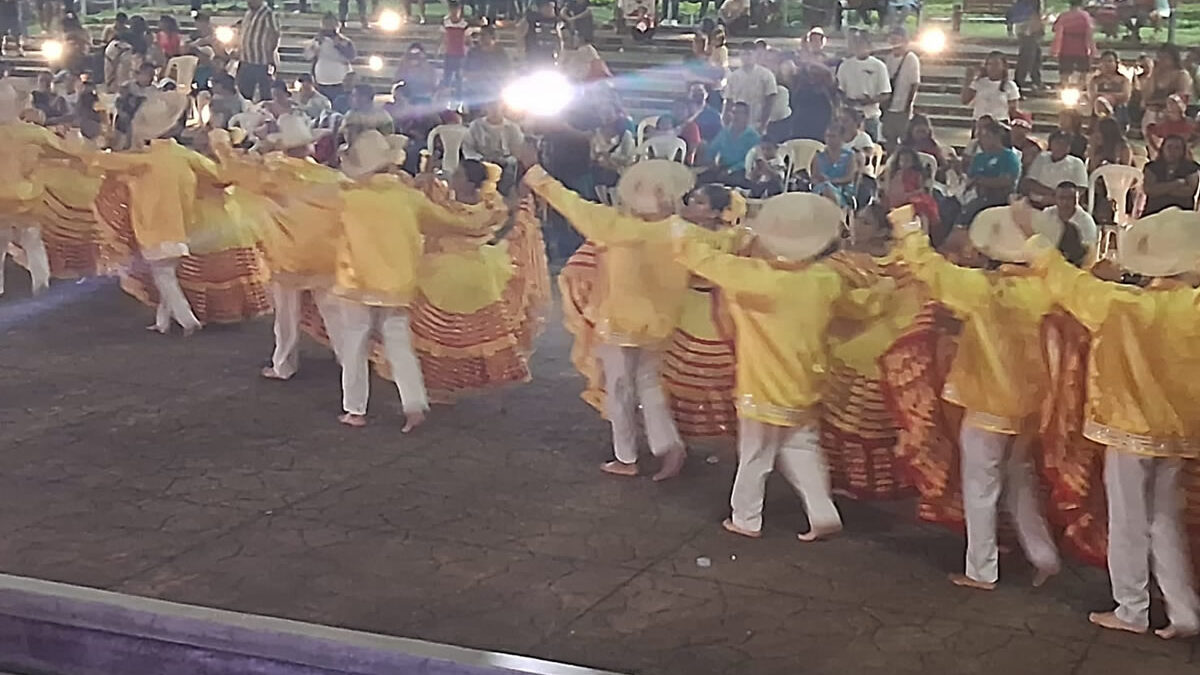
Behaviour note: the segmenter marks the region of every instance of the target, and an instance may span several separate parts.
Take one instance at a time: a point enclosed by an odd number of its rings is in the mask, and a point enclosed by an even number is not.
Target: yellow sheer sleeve
[[[898,252],[908,265],[915,277],[926,284],[932,297],[955,311],[968,312],[986,300],[991,291],[991,287],[983,270],[961,267],[949,261],[931,247],[927,235],[921,232],[908,232],[899,243]]]
[[[655,238],[669,236],[669,230],[664,221],[652,223],[624,214],[612,207],[587,201],[549,175],[539,165],[527,170],[524,180],[531,190],[557,211],[586,238],[601,244],[614,245],[637,243],[651,237]]]

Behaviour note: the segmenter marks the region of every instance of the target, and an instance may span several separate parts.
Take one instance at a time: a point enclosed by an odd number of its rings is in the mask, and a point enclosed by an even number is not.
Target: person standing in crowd
[[[749,151],[759,143],[760,135],[750,125],[750,105],[744,102],[731,103],[730,124],[723,128],[713,141],[705,147],[706,163],[711,167],[697,178],[700,183],[740,183],[740,178],[745,172],[745,160]]]
[[[464,61],[463,75],[465,91],[464,95],[469,105],[473,107],[479,105],[496,96],[512,71],[512,62],[506,49],[498,42],[494,25],[489,24],[481,27],[478,33],[478,42],[470,47]]]
[[[801,138],[823,141],[826,131],[833,119],[834,102],[838,96],[835,74],[820,57],[809,50],[806,42],[805,47],[798,52],[794,64],[796,68],[788,85],[792,116],[791,133],[793,138]],[[815,34],[810,33],[809,40],[813,39]],[[823,40],[823,33],[818,37]]]
[[[892,49],[884,58],[891,85],[891,95],[882,117],[882,143],[890,152],[894,150],[907,129],[912,117],[921,78],[921,64],[918,56],[910,47],[907,31],[903,26],[897,26],[889,32],[889,41]]]
[[[307,73],[302,73],[297,77],[298,89],[294,98],[296,105],[314,122],[319,123],[332,109],[332,101],[316,89],[313,76]]]
[[[349,12],[349,0],[338,0],[338,14],[337,18],[340,28],[346,28]],[[367,5],[366,0],[356,0],[357,12],[361,27],[365,30],[368,26],[367,13]]]
[[[1131,119],[1128,108],[1132,95],[1132,81],[1120,71],[1120,60],[1116,52],[1109,50],[1101,54],[1099,64],[1099,72],[1091,78],[1089,85],[1089,100],[1093,101],[1095,108],[1093,112],[1095,116],[1102,117],[1106,114],[1112,116],[1124,128],[1128,128]]]
[[[313,79],[319,92],[331,101],[335,100],[342,92],[342,84],[347,74],[353,71],[352,63],[357,54],[352,41],[340,33],[337,17],[330,13],[322,15],[320,31],[304,48],[304,57],[313,64]]]
[[[461,95],[463,78],[463,66],[467,51],[466,36],[469,25],[463,13],[463,9],[460,0],[447,0],[447,13],[443,19],[443,37],[440,48],[443,59],[443,70],[440,86],[444,88],[450,88],[455,95]]]
[[[1058,17],[1053,26],[1054,36],[1051,53],[1058,61],[1061,86],[1067,86],[1072,75],[1086,76],[1091,70],[1091,64],[1096,52],[1094,36],[1095,26],[1090,14],[1083,7],[1083,0],[1068,0],[1069,9]]]
[[[1045,23],[1042,15],[1043,11],[1041,0],[1029,0],[1028,15],[1016,25],[1018,45],[1018,58],[1015,81],[1019,87],[1039,89],[1043,88],[1042,69],[1043,52],[1042,45],[1045,35]]]
[[[748,108],[750,126],[759,134],[765,132],[777,91],[776,79],[769,69],[757,63],[758,52],[753,48],[747,48],[740,52],[740,66],[729,74],[724,92],[724,105],[726,114],[732,113],[735,103],[744,103]]]
[[[973,107],[973,119],[977,120],[987,115],[997,121],[1009,121],[1017,116],[1020,97],[1020,90],[1016,83],[1009,77],[1006,59],[1001,52],[993,51],[988,55],[982,70],[968,68],[961,96],[962,103]]]
[[[129,22],[129,17],[126,12],[120,11],[115,14],[112,23],[106,25],[102,32],[101,41],[106,45],[128,30]]]
[[[561,33],[560,24],[553,0],[536,0],[533,7],[525,15],[518,26],[518,34],[523,45],[526,64],[531,67],[553,65],[561,48]]]
[[[1017,188],[1021,170],[1021,159],[1014,150],[1004,146],[1004,128],[993,122],[982,126],[978,134],[979,150],[972,156],[967,173],[968,190],[973,190],[974,196],[964,205],[959,218],[959,225],[969,226],[976,216],[985,209],[1007,204],[1010,196]]]
[[[1146,164],[1144,168],[1146,203],[1142,215],[1151,215],[1173,207],[1188,211],[1195,211],[1197,207],[1197,194],[1200,189],[1200,165],[1192,157],[1184,139],[1178,136],[1169,136],[1163,140],[1160,154],[1156,159]]]
[[[879,142],[882,137],[880,119],[882,115],[880,104],[892,94],[892,85],[888,76],[889,70],[887,65],[877,58],[871,55],[871,43],[869,35],[864,32],[851,33],[850,45],[855,57],[844,60],[837,70],[837,83],[847,103],[852,105],[862,112],[865,119],[864,128],[874,141]]]
[[[568,0],[565,4],[562,11],[562,18],[570,33],[584,40],[587,45],[594,43],[595,20],[588,0]]]
[[[239,61],[236,78],[239,90],[243,98],[250,100],[261,99],[269,99],[273,70],[278,66],[278,50],[281,33],[273,10],[266,4],[265,0],[248,0],[248,9],[241,22]]]

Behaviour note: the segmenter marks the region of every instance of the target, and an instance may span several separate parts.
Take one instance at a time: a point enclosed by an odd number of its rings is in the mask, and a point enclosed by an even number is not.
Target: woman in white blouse
[[[961,96],[962,104],[973,106],[973,120],[988,116],[998,121],[1009,121],[1017,115],[1020,92],[1018,86],[1010,77],[1006,60],[1002,53],[994,51],[989,54],[981,71],[969,67]]]

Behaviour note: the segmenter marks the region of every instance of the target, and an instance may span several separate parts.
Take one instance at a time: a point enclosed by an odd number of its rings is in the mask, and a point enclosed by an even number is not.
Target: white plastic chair
[[[180,91],[190,92],[193,84],[198,65],[199,57],[192,55],[180,55],[167,60],[164,70],[164,76],[173,79]]]
[[[636,146],[641,147],[646,140],[648,130],[655,127],[658,122],[659,116],[655,115],[643,118],[637,125],[636,129],[635,138]]]
[[[609,206],[615,206],[615,190],[604,185],[596,185],[595,191],[600,203]]]
[[[1089,176],[1088,195],[1088,212],[1095,213],[1096,187],[1101,180],[1105,185],[1108,198],[1115,203],[1114,218],[1117,225],[1122,226],[1138,216],[1144,202],[1144,176],[1142,171],[1132,166],[1109,164],[1098,168]],[[1131,189],[1135,194],[1134,210],[1131,214],[1128,206],[1128,196]]]
[[[432,157],[436,146],[436,141],[440,139],[443,147],[443,155],[441,163],[442,170],[447,174],[451,174],[456,170],[461,158],[461,150],[469,129],[461,124],[443,124],[435,127],[428,134],[426,147]]]
[[[864,173],[873,178],[877,178],[880,174],[883,165],[885,154],[884,148],[880,144],[875,144],[865,154],[865,160]]]
[[[780,149],[783,154],[786,168],[785,173],[785,189],[789,185],[796,171],[801,170],[809,170],[816,154],[823,150],[826,146],[823,142],[811,139],[795,139],[786,141],[780,145]]]
[[[686,143],[681,138],[674,137],[670,138],[652,138],[639,145],[635,153],[638,161],[651,158],[666,159],[681,163],[685,162],[687,151]]]

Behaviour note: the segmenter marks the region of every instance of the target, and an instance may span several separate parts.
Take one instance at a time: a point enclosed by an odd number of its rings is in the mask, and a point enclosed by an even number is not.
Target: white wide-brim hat
[[[838,237],[842,227],[843,215],[842,210],[830,200],[822,196],[809,193],[788,193],[769,198],[764,201],[757,214],[749,221],[748,226],[764,249],[772,255],[788,261],[799,262],[814,258],[826,249]]]
[[[291,113],[282,115],[278,121],[278,132],[268,134],[267,142],[276,149],[283,150],[288,150],[313,144],[316,140],[307,117],[302,114]]]
[[[618,202],[624,208],[635,214],[654,214],[661,210],[661,201],[665,199],[674,203],[683,198],[694,186],[695,178],[691,170],[681,163],[660,159],[650,159],[636,163],[625,170],[620,176],[616,189]]]
[[[1117,254],[1120,265],[1131,272],[1152,277],[1168,277],[1197,270],[1200,259],[1200,213],[1172,208],[1134,221],[1118,233]]]
[[[341,162],[341,169],[348,176],[356,178],[379,172],[393,165],[400,164],[405,160],[406,154],[404,149],[408,140],[403,134],[386,136],[374,129],[361,132],[347,150]]]
[[[986,256],[994,260],[1011,263],[1028,263],[1030,255],[1026,245],[1027,238],[1013,218],[1012,206],[1001,206],[982,210],[970,224],[969,237],[972,245]],[[1064,225],[1059,218],[1045,218],[1035,217],[1032,224],[1034,231],[1047,239],[1052,245],[1057,247],[1063,235]]]
[[[135,143],[159,138],[173,128],[190,105],[189,95],[181,90],[149,92],[135,113],[131,125],[131,135]]]

